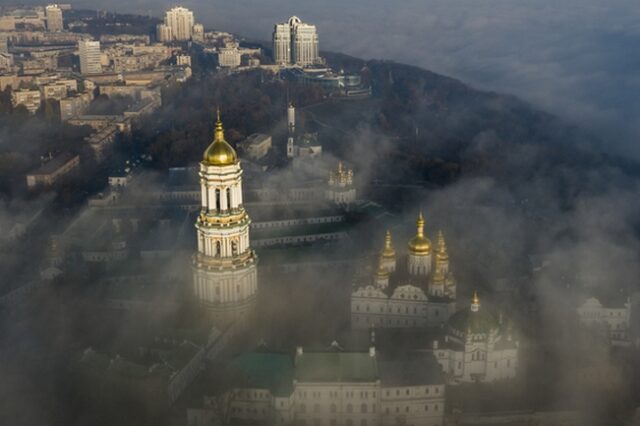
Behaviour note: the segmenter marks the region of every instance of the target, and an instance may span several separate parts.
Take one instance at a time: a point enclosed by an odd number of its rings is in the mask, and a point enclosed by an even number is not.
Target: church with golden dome
[[[371,328],[403,328],[436,327],[446,323],[455,310],[456,292],[456,282],[449,267],[449,258],[443,232],[438,232],[435,248],[425,233],[425,219],[421,212],[416,221],[416,234],[408,241],[406,253],[400,254],[396,251],[390,230],[386,232],[383,246],[376,257],[374,264],[362,271],[355,279],[351,296],[351,324],[354,329]]]
[[[214,318],[222,322],[244,320],[255,304],[258,289],[257,276],[257,256],[251,247],[249,233],[251,221],[243,205],[242,178],[242,170],[237,154],[233,148],[225,139],[223,125],[218,112],[213,141],[204,152],[199,171],[201,194],[201,208],[195,225],[197,233],[197,251],[193,257],[193,283],[195,297],[213,313]]]
[[[482,306],[478,294],[474,292],[471,302],[468,306],[455,313],[449,320],[445,329],[444,341],[434,341],[432,350],[438,362],[447,376],[451,384],[470,382],[490,382],[515,378],[517,372],[519,343],[514,334],[510,321],[501,314],[497,316],[486,307]]]

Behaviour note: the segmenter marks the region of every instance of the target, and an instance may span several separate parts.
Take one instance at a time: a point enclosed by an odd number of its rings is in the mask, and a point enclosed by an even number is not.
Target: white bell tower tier
[[[243,206],[242,189],[242,171],[236,152],[225,140],[222,123],[218,114],[214,140],[205,152],[200,164],[201,210],[195,225],[197,232],[197,251],[193,257],[194,283],[194,293],[199,300],[222,319],[240,319],[254,305],[257,292],[257,257],[250,245],[249,229],[250,219]]]

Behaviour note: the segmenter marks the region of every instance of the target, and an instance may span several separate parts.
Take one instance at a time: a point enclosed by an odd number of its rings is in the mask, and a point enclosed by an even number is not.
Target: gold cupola
[[[206,165],[213,166],[226,166],[236,164],[238,161],[237,154],[231,145],[225,141],[223,125],[220,117],[220,113],[218,109],[217,116],[217,121],[216,123],[214,140],[205,151],[203,157],[203,161]]]
[[[423,255],[427,255],[431,253],[431,243],[429,239],[425,237],[424,233],[424,229],[425,221],[421,211],[416,223],[417,228],[417,232],[415,236],[409,241],[408,246],[410,253],[414,254]]]
[[[396,254],[394,246],[393,247],[392,236],[390,230],[387,230],[385,236],[384,247],[382,251],[382,257],[386,259],[395,259]]]

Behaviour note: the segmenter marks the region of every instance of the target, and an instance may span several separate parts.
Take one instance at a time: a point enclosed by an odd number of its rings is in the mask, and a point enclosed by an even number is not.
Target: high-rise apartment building
[[[171,27],[168,26],[164,24],[158,24],[156,27],[156,36],[158,41],[161,42],[168,42],[172,40],[173,38]]]
[[[194,17],[193,12],[183,7],[175,7],[165,12],[164,26],[165,25],[171,28],[172,40],[182,41],[186,41],[192,38],[194,23]]]
[[[102,72],[101,59],[100,42],[98,41],[82,40],[78,42],[78,46],[80,61],[80,69],[82,74],[97,74]]]
[[[319,62],[319,57],[318,36],[316,26],[311,24],[303,23],[298,17],[294,16],[285,23],[276,24],[273,34],[273,52],[275,64],[284,65],[292,64],[302,66],[307,66]]]
[[[52,32],[63,31],[64,28],[63,23],[63,13],[61,8],[57,4],[47,5],[45,10],[46,16],[46,26],[48,31]]]

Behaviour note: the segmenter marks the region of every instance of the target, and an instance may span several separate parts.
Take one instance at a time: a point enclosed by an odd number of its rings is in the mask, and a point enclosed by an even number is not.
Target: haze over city
[[[640,12],[633,1],[617,0],[604,3],[594,0],[571,0],[560,2],[549,0],[470,0],[436,1],[405,0],[399,3],[377,0],[329,1],[241,1],[187,1],[180,4],[192,9],[206,25],[227,30],[257,40],[267,40],[273,23],[293,14],[301,14],[322,28],[322,49],[341,52],[364,58],[389,59],[416,65],[460,79],[476,87],[515,94],[536,105],[608,136],[610,147],[640,155],[636,142],[640,134],[636,118],[640,112],[640,104],[635,95],[640,89],[636,74],[639,64]],[[118,0],[110,3],[107,9],[158,16],[174,3],[149,0],[123,2]],[[77,7],[102,8],[102,4],[83,0]]]
[[[172,3],[145,0],[119,3],[0,4],[0,374],[0,424],[24,425],[285,426],[640,425],[640,170],[638,162],[638,13],[632,2],[470,1],[261,1]]]

